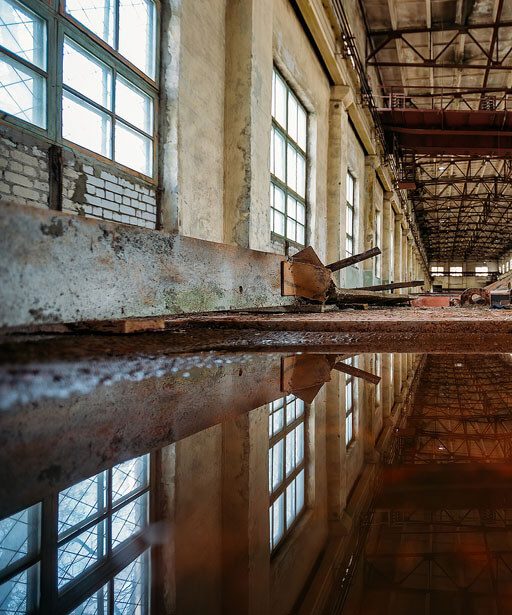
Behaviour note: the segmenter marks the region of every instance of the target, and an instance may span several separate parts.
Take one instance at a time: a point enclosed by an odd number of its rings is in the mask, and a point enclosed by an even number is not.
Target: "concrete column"
[[[268,539],[269,535],[268,456],[268,407],[263,406],[224,424],[222,438],[222,555],[223,567],[222,590],[222,613],[232,613],[264,614],[270,612],[270,559]],[[182,612],[211,612],[206,608],[202,610]]]
[[[375,194],[376,170],[379,164],[378,157],[374,155],[365,157],[365,176],[362,208],[363,228],[363,249],[368,251],[374,244],[375,214]],[[362,263],[363,267],[363,281],[364,285],[372,285],[374,280],[373,271],[374,273],[374,264],[373,259],[368,259]]]
[[[394,392],[392,379],[394,371],[392,367],[393,356],[389,353],[384,353],[381,355],[382,369],[382,377],[380,385],[381,387],[381,393],[382,415],[384,419],[390,416],[393,402],[393,396]]]
[[[269,182],[271,95],[273,61],[272,24],[273,0],[239,0],[226,2],[226,67],[224,146],[224,233],[226,242],[256,249],[267,250],[270,234]]]
[[[392,250],[393,246],[394,228],[393,211],[391,202],[392,192],[385,192],[384,194],[382,218],[382,275],[382,283],[385,284],[390,282],[393,278],[393,255]]]
[[[408,269],[409,279],[412,280],[414,276],[413,270],[414,264],[413,238],[411,234],[409,233],[407,238],[408,242]]]
[[[329,140],[327,202],[327,263],[334,262],[345,257],[346,229],[346,185],[348,138],[348,116],[345,105],[351,97],[350,87],[346,86],[334,86],[331,91],[331,97],[329,113]],[[339,283],[340,272],[336,272],[335,279]]]
[[[344,410],[346,406],[345,391],[345,375],[338,372],[333,371],[331,375],[331,381],[325,385],[326,393],[326,449],[327,471],[328,513],[329,522],[338,522],[342,519],[347,500],[346,452],[345,439],[345,414]]]
[[[402,222],[403,214],[395,214],[394,231],[394,252],[393,256],[394,264],[394,281],[398,282],[403,281],[402,254]]]
[[[402,275],[403,281],[409,281],[408,260],[408,252],[407,227],[405,219],[402,219]],[[408,292],[408,289],[402,289],[400,293],[404,294]]]

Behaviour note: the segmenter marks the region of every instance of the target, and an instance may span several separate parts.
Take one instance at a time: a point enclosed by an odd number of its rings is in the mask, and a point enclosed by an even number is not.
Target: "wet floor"
[[[505,352],[509,340],[488,341],[487,347],[458,350],[456,338],[418,343],[418,337],[354,339],[351,335],[305,343],[292,336],[277,346],[266,332],[242,346],[225,332],[209,350],[201,334],[182,337],[180,354],[165,334],[124,338],[66,336],[3,340],[0,354],[0,613],[80,613],[85,614],[208,613],[479,614],[512,614],[512,355]]]

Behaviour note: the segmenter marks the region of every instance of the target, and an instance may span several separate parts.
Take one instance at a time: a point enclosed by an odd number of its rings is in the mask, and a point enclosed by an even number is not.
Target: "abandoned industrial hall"
[[[512,615],[512,0],[0,0],[0,615]]]

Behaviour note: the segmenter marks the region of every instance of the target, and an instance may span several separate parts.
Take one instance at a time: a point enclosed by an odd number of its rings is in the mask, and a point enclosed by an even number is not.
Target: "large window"
[[[442,266],[431,266],[431,273],[433,277],[440,277],[444,275],[444,267]]]
[[[462,266],[451,266],[450,269],[450,276],[457,277],[462,277]]]
[[[290,395],[269,404],[269,483],[270,505],[269,511],[270,529],[270,547],[272,551],[290,530],[305,506],[305,411],[304,402],[292,395]]]
[[[357,385],[355,377],[350,374],[345,374],[345,442],[347,449],[353,441],[355,436],[354,431],[354,426],[355,410],[357,402]],[[350,366],[357,367],[357,357],[351,357],[343,362]]]
[[[300,246],[304,246],[306,239],[306,173],[307,151],[307,113],[305,109],[278,71],[274,69],[272,84],[272,119],[271,142],[271,181],[270,192],[271,214],[271,231],[280,238],[286,239]]]
[[[149,456],[146,455],[120,464],[72,486],[53,497],[0,521],[0,613],[29,613],[39,609],[45,612],[70,612],[83,614],[134,613],[142,615],[149,612],[149,553],[143,536],[149,525]]]
[[[349,171],[346,178],[346,253],[347,257],[353,256],[355,253],[355,210],[356,188],[356,184],[355,179]]]
[[[23,4],[15,0],[0,0],[0,109],[12,117],[42,129],[52,142],[75,144],[147,176],[152,176],[154,171],[154,120],[156,95],[156,48],[157,12],[154,0],[110,0],[104,3],[97,0],[64,0],[60,10],[58,0],[46,3],[26,0]]]
[[[488,266],[476,266],[475,268],[475,272],[477,277],[487,277],[489,271]]]

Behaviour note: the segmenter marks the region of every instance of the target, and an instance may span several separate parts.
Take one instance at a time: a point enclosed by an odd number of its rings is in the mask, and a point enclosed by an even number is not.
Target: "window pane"
[[[123,55],[138,68],[151,77],[155,77],[155,51],[156,15],[155,4],[150,0],[119,0],[119,52]]]
[[[304,496],[305,492],[305,473],[303,469],[298,475],[296,479],[296,509],[297,513],[303,509],[305,500]]]
[[[296,191],[301,197],[305,198],[306,194],[306,163],[305,159],[301,154],[297,154],[297,186]]]
[[[353,236],[353,211],[351,207],[347,207],[346,210],[346,233],[351,236]]]
[[[287,97],[286,86],[284,82],[280,76],[274,71],[275,85],[275,105],[274,103],[275,114],[274,116],[277,122],[284,128],[286,128],[286,117]]]
[[[78,525],[87,519],[92,517],[102,512],[106,505],[106,485],[105,474],[101,473],[83,481],[63,491],[59,495],[58,522],[58,529],[59,535],[68,530]]]
[[[289,196],[287,200],[287,216],[294,219],[295,221],[297,215],[296,208],[296,201],[293,197]],[[294,234],[292,238],[296,237],[295,236]]]
[[[46,21],[23,6],[12,0],[1,0],[0,5],[0,44],[25,60],[44,70],[46,69]]]
[[[284,236],[285,230],[285,216],[281,213],[273,210],[273,225],[272,230],[276,233]]]
[[[304,225],[305,223],[305,205],[301,203],[298,200],[297,205],[297,221]]]
[[[305,151],[307,144],[307,115],[305,111],[299,105],[298,114],[298,138],[297,140],[300,147]]]
[[[131,124],[149,134],[153,134],[153,101],[149,96],[123,78],[119,76],[116,81],[116,106],[115,113]]]
[[[354,205],[354,180],[352,176],[349,172],[347,175],[347,184],[346,189],[347,193],[346,196],[347,202],[351,204],[352,205]]]
[[[0,109],[16,117],[41,127],[46,128],[46,79],[15,61],[4,56],[0,58]]]
[[[282,536],[284,531],[284,493],[274,502],[271,509],[272,513],[272,543],[274,547],[278,543]]]
[[[296,429],[296,437],[295,442],[296,450],[295,448],[296,465],[300,465],[304,459],[304,446],[305,436],[304,427],[304,423],[300,423]]]
[[[0,521],[0,570],[4,569],[27,555],[31,555],[37,552],[39,548],[39,520],[40,504],[36,505],[23,510]]]
[[[107,157],[111,157],[111,121],[109,116],[71,94],[67,92],[63,92],[63,137],[68,140]]]
[[[278,187],[274,185],[273,187],[274,197],[273,207],[279,211],[284,213],[285,209],[285,193]]]
[[[114,613],[126,615],[141,615],[148,612],[148,552],[141,555],[123,570],[114,578],[113,591]]]
[[[271,433],[271,435],[274,435],[280,431],[281,431],[284,425],[284,410],[285,409],[281,408],[277,410],[272,414],[273,419],[273,423]]]
[[[272,133],[274,148],[274,156],[273,160],[274,164],[273,173],[276,177],[283,181],[286,181],[285,172],[286,165],[285,162],[285,140],[283,135],[278,131],[273,128]]]
[[[106,549],[106,534],[104,521],[85,531],[63,545],[58,550],[58,587],[60,588],[83,572],[89,567],[104,556]]]
[[[294,430],[286,435],[286,447],[285,445],[286,453],[286,477],[293,471],[296,466],[295,455],[295,437],[296,431]]]
[[[292,94],[289,94],[288,99],[288,120],[287,129],[288,133],[293,140],[297,141],[298,133],[297,128],[298,106],[297,100],[295,98]]]
[[[66,11],[74,18],[79,21],[91,31],[110,45],[113,46],[114,42],[114,16],[115,4],[114,0],[66,0]]]
[[[112,517],[112,548],[114,548],[147,525],[148,497],[147,492],[114,513]]]
[[[39,591],[38,581],[39,575],[39,565],[37,564],[26,570],[0,585],[0,613],[5,614],[18,614],[35,612],[37,607]]]
[[[346,444],[349,445],[352,439],[353,427],[352,419],[353,421],[353,415],[351,412],[346,418]]]
[[[289,528],[293,522],[296,516],[296,495],[295,490],[296,484],[293,480],[286,490],[286,527]]]
[[[112,470],[112,500],[114,504],[124,497],[134,492],[145,488],[148,484],[148,456],[144,455],[127,461],[116,466]]]
[[[101,613],[108,614],[108,585],[104,585],[98,592],[91,596],[75,609],[71,613],[70,615],[98,615]]]
[[[296,222],[290,218],[287,219],[286,233],[286,237],[292,241],[296,241]]]
[[[287,152],[287,169],[286,180],[288,185],[292,190],[297,191],[297,154],[295,149],[288,143]]]
[[[153,149],[151,139],[131,129],[120,122],[117,122],[115,133],[115,160],[120,163],[130,168],[149,176],[152,176],[152,163]]]
[[[286,411],[286,423],[288,424],[292,423],[295,419],[296,415],[296,402],[294,398],[287,400]]]
[[[67,38],[64,40],[63,71],[63,80],[64,84],[79,92],[93,101],[110,110],[111,108],[112,72],[110,68],[85,50],[73,41]]]
[[[279,440],[271,450],[272,452],[272,479],[271,488],[273,492],[283,480],[284,452],[283,440]]]

